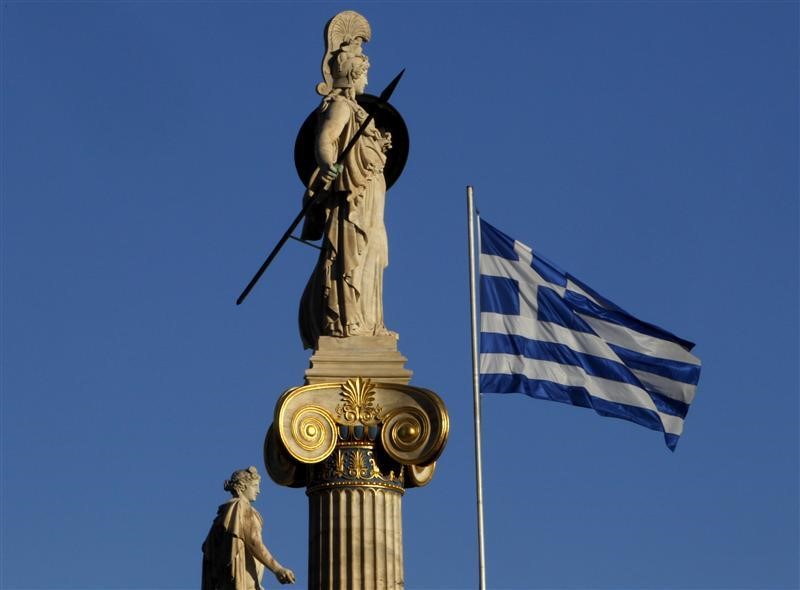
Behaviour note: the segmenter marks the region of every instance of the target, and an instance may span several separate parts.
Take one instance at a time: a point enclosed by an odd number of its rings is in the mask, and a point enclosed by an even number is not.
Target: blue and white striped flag
[[[674,451],[699,379],[701,362],[689,352],[695,345],[660,328],[637,319],[520,243],[481,220],[480,287],[480,389],[482,393],[523,393],[535,398],[546,399],[594,409],[598,414],[625,419],[664,433],[667,446]]]

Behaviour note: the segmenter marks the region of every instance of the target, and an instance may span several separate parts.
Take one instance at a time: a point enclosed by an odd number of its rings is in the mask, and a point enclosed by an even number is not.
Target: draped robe
[[[221,505],[203,546],[202,590],[263,590],[261,583],[265,567],[263,562],[270,563],[274,561],[261,539],[263,523],[262,517],[246,498],[236,497]]]
[[[301,299],[299,319],[302,340],[306,348],[313,348],[321,335],[339,336],[390,334],[383,322],[382,288],[383,272],[388,264],[388,243],[383,219],[386,191],[383,171],[386,160],[383,146],[387,139],[371,122],[343,163],[343,168],[316,213],[323,221],[321,253]],[[333,147],[337,156],[347,145],[367,116],[366,112],[352,99],[343,94],[331,94],[324,99],[318,110],[317,143],[329,135],[325,126],[344,122],[342,129],[336,136]],[[309,227],[308,219],[303,237],[309,237]]]

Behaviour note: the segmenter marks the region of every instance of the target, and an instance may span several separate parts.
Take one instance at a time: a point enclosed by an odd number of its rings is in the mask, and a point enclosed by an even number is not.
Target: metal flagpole
[[[480,416],[481,412],[479,382],[477,317],[476,306],[475,251],[475,240],[474,221],[477,214],[474,214],[473,197],[473,186],[466,186],[467,195],[469,247],[470,301],[471,323],[473,381],[474,405],[474,422],[476,465],[477,512],[478,528],[479,570],[479,590],[486,590],[485,567],[484,528],[482,478],[481,437]]]

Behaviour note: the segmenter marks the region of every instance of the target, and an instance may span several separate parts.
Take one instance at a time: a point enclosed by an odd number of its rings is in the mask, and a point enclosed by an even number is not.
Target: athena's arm
[[[350,115],[349,107],[342,100],[332,100],[322,115],[320,120],[315,152],[317,163],[323,173],[330,169],[336,162],[340,150],[346,146],[337,146],[338,141]]]

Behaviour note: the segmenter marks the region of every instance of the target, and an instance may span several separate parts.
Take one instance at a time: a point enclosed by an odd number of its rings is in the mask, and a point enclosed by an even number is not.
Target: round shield
[[[409,148],[409,137],[407,128],[401,114],[391,105],[381,101],[375,95],[363,94],[356,97],[357,101],[361,107],[374,116],[374,123],[377,128],[391,133],[392,148],[388,151],[384,173],[387,189],[393,185],[403,171],[407,160]],[[304,186],[308,186],[311,177],[317,166],[315,155],[315,144],[317,117],[316,108],[308,116],[301,127],[296,138],[294,153],[295,164],[298,175]]]

